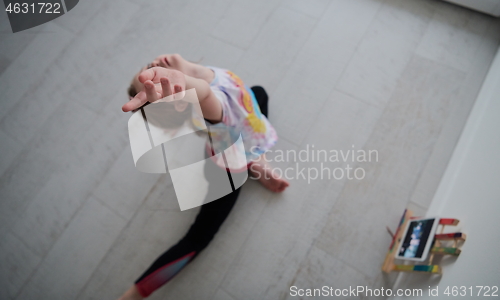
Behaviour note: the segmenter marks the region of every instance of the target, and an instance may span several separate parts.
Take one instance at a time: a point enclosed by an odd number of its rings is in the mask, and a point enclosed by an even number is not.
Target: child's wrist
[[[186,86],[186,90],[194,88],[199,98],[198,100],[201,102],[207,97],[210,90],[210,88],[207,82],[201,79],[195,78],[184,74],[185,78]]]

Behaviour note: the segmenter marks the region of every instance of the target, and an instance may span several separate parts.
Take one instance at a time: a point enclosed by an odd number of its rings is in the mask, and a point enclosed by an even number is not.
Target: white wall
[[[443,273],[442,277],[435,275],[406,273],[400,275],[394,288],[424,288],[424,297],[413,297],[417,299],[437,299],[428,295],[428,288],[439,287],[439,298],[446,297],[443,293],[448,286],[474,286],[475,295],[471,297],[468,289],[469,295],[459,299],[476,299],[477,292],[476,285],[500,286],[500,125],[500,50],[499,50],[484,83],[480,93],[430,207],[426,216],[451,217],[461,219],[458,229],[467,234],[467,240],[463,246],[461,255],[457,258],[448,257],[442,261]],[[401,297],[401,299],[413,299],[410,297]]]

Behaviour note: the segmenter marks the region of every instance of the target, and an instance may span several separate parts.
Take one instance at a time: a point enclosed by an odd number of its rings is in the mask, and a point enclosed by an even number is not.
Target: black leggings
[[[241,187],[229,194],[215,201],[202,205],[202,206],[194,222],[191,226],[187,233],[177,244],[173,246],[164,253],[136,280],[135,284],[142,296],[146,297],[174,277],[179,271],[196,257],[211,241],[230,212],[238,197]],[[261,111],[267,118],[268,114],[268,96],[264,89],[260,86],[256,86],[251,88],[259,105]]]

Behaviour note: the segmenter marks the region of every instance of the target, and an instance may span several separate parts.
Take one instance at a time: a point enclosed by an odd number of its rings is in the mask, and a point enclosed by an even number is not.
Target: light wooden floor
[[[373,288],[390,287],[395,276],[383,276],[379,270],[390,240],[384,226],[395,228],[405,206],[419,213],[425,212],[436,189],[500,41],[500,20],[435,0],[232,0],[183,1],[85,0],[66,15],[44,25],[12,35],[5,12],[0,18],[0,102],[0,299],[116,299],[154,260],[186,232],[198,209],[180,212],[169,178],[135,171],[128,142],[127,123],[129,116],[119,109],[127,99],[125,91],[132,74],[160,53],[178,52],[188,59],[233,70],[249,84],[265,85],[271,97],[270,118],[281,137],[276,149],[302,150],[315,145],[315,149],[336,150],[362,149],[379,151],[379,162],[355,164],[367,171],[364,180],[292,180],[290,188],[281,195],[272,194],[253,181],[246,183],[237,204],[210,246],[173,280],[155,293],[150,299],[289,299],[289,287],[318,288],[327,285],[338,288],[361,285]],[[319,167],[317,162],[300,163],[300,167]],[[294,168],[294,161],[277,165]],[[331,168],[347,165],[330,163]]]

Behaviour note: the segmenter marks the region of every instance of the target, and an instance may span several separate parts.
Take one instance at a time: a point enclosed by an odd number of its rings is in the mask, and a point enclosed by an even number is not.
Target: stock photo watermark
[[[79,0],[44,0],[41,2],[31,0],[19,1],[12,1],[4,0],[5,10],[8,16],[12,31],[14,33],[35,27],[53,20],[67,13],[71,10],[78,4]]]
[[[360,163],[376,163],[379,159],[379,154],[377,150],[356,149],[353,144],[350,149],[318,149],[313,145],[307,144],[306,148],[298,151],[293,149],[283,150],[279,149],[275,150],[269,150],[266,154],[264,158],[266,162],[275,163],[289,163],[286,168],[266,165],[262,173],[257,169],[250,165],[250,170],[252,174],[251,179],[257,180],[264,176],[270,176],[271,172],[280,177],[289,180],[305,180],[309,183],[315,180],[361,180],[365,178],[366,172],[364,168],[359,166]],[[254,151],[253,147],[250,151]]]
[[[424,295],[424,289],[398,289],[393,291],[392,289],[383,287],[379,288],[370,288],[366,286],[350,286],[347,288],[336,288],[329,286],[323,286],[320,288],[300,288],[296,286],[291,286],[289,290],[290,296],[295,297],[344,297],[358,297],[362,296],[369,297],[375,296],[376,297],[405,296],[410,297],[408,296],[418,297]]]
[[[393,296],[402,297],[421,297],[425,296],[432,297],[462,297],[466,296],[475,297],[498,297],[498,286],[445,286],[440,288],[439,286],[424,288],[418,288],[394,289],[381,287],[379,288],[370,288],[367,286],[350,286],[347,288],[336,288],[326,285],[319,288],[300,288],[296,286],[291,286],[289,289],[290,296],[295,297],[374,297],[389,297]]]

